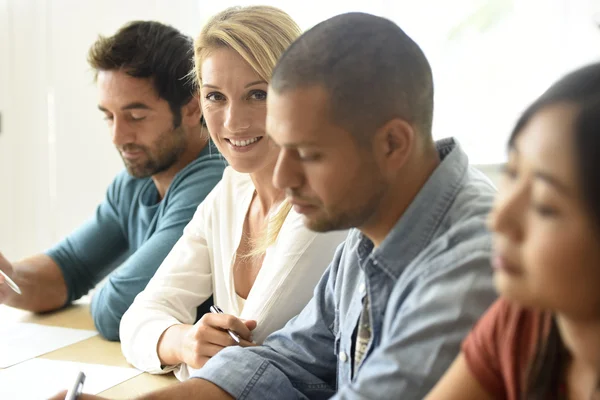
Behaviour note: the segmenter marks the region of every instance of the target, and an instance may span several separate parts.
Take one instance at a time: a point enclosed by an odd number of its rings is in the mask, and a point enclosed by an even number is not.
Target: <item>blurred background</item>
[[[233,5],[268,4],[285,9],[304,30],[329,17],[348,11],[362,11],[386,17],[396,22],[421,45],[432,64],[436,94],[434,133],[436,138],[456,136],[465,148],[471,160],[495,180],[498,165],[505,160],[505,142],[519,113],[554,80],[569,70],[600,58],[600,0],[279,0],[275,1],[213,0],[0,0],[0,250],[11,260],[46,249],[90,216],[103,197],[107,186],[123,165],[112,144],[101,114],[97,109],[93,75],[86,62],[87,50],[99,34],[112,35],[122,24],[135,19],[151,19],[170,24],[194,38],[206,20],[216,12]]]

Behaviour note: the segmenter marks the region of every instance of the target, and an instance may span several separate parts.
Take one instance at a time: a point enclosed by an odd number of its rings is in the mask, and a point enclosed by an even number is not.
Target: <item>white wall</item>
[[[0,183],[1,187],[0,194],[0,248],[4,247],[8,244],[12,244],[11,236],[12,236],[14,201],[14,175],[12,171],[14,167],[13,156],[15,145],[14,135],[7,134],[7,118],[9,103],[8,87],[9,77],[9,67],[6,57],[9,53],[10,40],[9,37],[8,14],[7,10],[8,6],[8,0],[0,0]]]
[[[199,2],[192,0],[165,0],[89,1],[67,0],[0,0],[0,111],[2,118],[0,141],[0,251],[13,260],[46,249],[87,218],[102,199],[107,186],[123,165],[110,140],[108,131],[96,106],[96,93],[92,74],[86,62],[87,50],[99,34],[111,35],[125,22],[136,19],[152,19],[171,24],[188,34],[194,35],[200,30]]]
[[[592,22],[593,12],[600,12],[600,0],[422,0],[350,0],[342,2],[314,0],[118,0],[0,0],[0,111],[2,118],[0,139],[0,250],[12,259],[43,250],[68,233],[92,213],[109,183],[122,166],[96,105],[96,94],[92,73],[86,63],[87,50],[99,33],[110,35],[126,22],[135,19],[154,19],[171,24],[194,37],[206,19],[227,6],[263,3],[275,5],[290,13],[304,30],[329,16],[348,11],[363,11],[383,15],[397,22],[422,45],[433,66],[437,93],[434,129],[437,136],[458,136],[475,164],[502,162],[506,137],[518,112],[559,74],[600,56],[600,30]],[[477,23],[458,39],[451,39],[448,32],[475,9],[485,3],[510,4],[511,14],[486,33],[477,32]],[[497,167],[483,167],[497,182]]]
[[[44,175],[48,157],[46,137],[47,125],[44,91],[46,84],[45,44],[42,39],[45,27],[44,4],[29,8],[27,2],[4,0],[0,9],[2,56],[0,60],[0,69],[3,73],[1,95],[3,99],[2,104],[3,128],[0,145],[0,177],[6,194],[0,200],[2,250],[10,256],[28,243],[37,242],[42,235],[47,224],[36,226],[36,220],[42,222],[50,217],[47,211],[47,180]]]

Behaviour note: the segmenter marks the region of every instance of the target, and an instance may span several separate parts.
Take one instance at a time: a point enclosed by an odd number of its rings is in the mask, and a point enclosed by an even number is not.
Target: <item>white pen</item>
[[[65,397],[65,400],[77,400],[79,396],[82,392],[83,390],[83,386],[86,377],[84,373],[80,371],[77,376],[76,380],[73,386],[70,388]]]
[[[20,289],[16,283],[5,273],[1,270],[0,269],[0,274],[4,277],[6,284],[15,292],[20,295],[22,294],[21,290]]]
[[[214,306],[210,306],[210,311],[213,313],[219,314],[223,314],[223,312],[221,308],[216,305],[212,305]],[[240,338],[236,333],[231,331],[232,330],[227,330],[227,331],[232,338],[239,344],[241,339]]]

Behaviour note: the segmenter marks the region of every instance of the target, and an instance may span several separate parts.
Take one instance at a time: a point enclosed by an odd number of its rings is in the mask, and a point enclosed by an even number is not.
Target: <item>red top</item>
[[[473,375],[484,389],[492,396],[509,400],[519,400],[526,378],[527,369],[535,354],[540,329],[544,329],[545,335],[549,330],[551,318],[550,314],[523,308],[500,297],[490,308],[463,342],[462,350],[470,370]]]

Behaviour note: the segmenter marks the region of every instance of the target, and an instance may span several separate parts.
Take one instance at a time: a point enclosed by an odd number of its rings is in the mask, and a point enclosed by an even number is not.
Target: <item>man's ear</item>
[[[396,118],[389,121],[378,129],[375,135],[374,145],[377,158],[382,170],[393,174],[404,166],[413,151],[415,144],[415,130],[407,121]]]
[[[182,107],[182,123],[183,125],[191,127],[199,125],[202,115],[202,110],[200,106],[200,101],[198,95],[193,95],[189,102]]]

